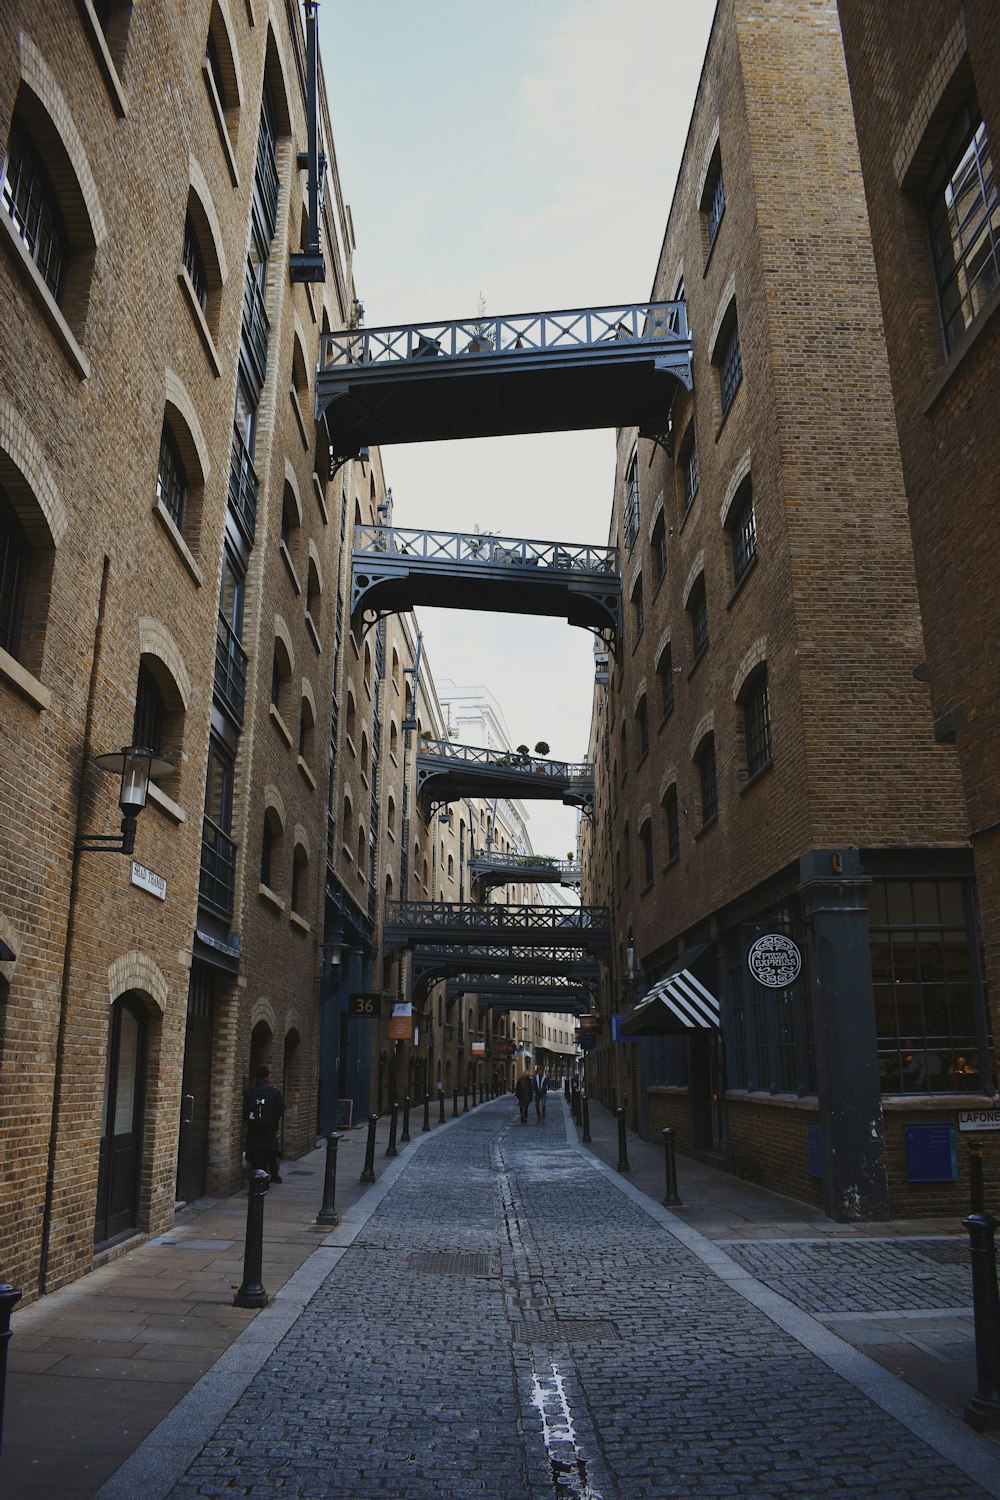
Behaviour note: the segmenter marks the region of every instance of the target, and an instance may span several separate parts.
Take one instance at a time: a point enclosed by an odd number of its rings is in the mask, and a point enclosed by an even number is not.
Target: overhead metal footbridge
[[[416,760],[417,795],[426,795],[431,804],[445,804],[468,796],[494,798],[499,796],[525,800],[556,800],[590,813],[594,800],[594,774],[592,764],[573,763],[439,740],[420,740]]]
[[[386,902],[383,930],[383,952],[392,953],[415,947],[427,948],[431,944],[456,945],[461,943],[515,945],[521,948],[578,949],[600,956],[608,955],[612,941],[609,908],[576,905],[455,903],[435,901],[391,901]]]
[[[351,614],[367,623],[387,614],[404,612],[418,605],[564,618],[572,625],[618,633],[621,627],[621,584],[618,549],[565,542],[536,540],[472,532],[437,532],[376,525],[357,527],[352,562]]]
[[[323,335],[316,384],[316,417],[326,422],[334,464],[359,456],[372,445],[637,425],[646,436],[663,434],[676,388],[692,389],[692,346],[684,301],[609,306],[336,331]]]
[[[577,888],[581,887],[582,875],[580,861],[573,859],[562,860],[538,854],[473,853],[468,864],[472,880],[481,892],[491,887],[518,883],[558,885]]]
[[[600,972],[598,962],[584,950],[558,946],[540,947],[518,945],[457,943],[415,947],[412,951],[411,968],[414,998],[424,992],[429,985],[439,980],[475,975],[498,976],[518,980],[526,992],[539,978],[562,977],[578,986],[597,989]]]

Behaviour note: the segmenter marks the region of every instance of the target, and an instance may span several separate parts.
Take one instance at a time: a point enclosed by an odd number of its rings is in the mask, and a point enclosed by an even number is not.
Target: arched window
[[[312,705],[308,697],[303,694],[300,710],[300,727],[298,753],[299,757],[308,765],[311,761],[314,747],[314,732],[315,718]]]
[[[15,658],[19,658],[31,551],[22,525],[4,490],[0,486],[0,648]]]
[[[764,664],[749,679],[740,696],[742,710],[747,774],[748,778],[753,778],[772,763],[772,742],[768,690],[767,668]]]
[[[718,792],[714,733],[709,733],[703,739],[695,756],[699,774],[701,813],[701,826],[706,827],[718,817]]]
[[[355,741],[357,722],[356,706],[353,692],[349,687],[347,698],[347,706],[345,720],[346,733],[353,745]]]
[[[277,809],[272,806],[266,809],[263,820],[260,877],[260,883],[269,889],[273,889],[275,873],[280,861],[280,848],[283,831]]]
[[[345,796],[343,802],[342,833],[344,847],[351,853],[353,842],[353,808],[349,797]]]
[[[395,761],[398,753],[398,732],[394,720],[390,725],[390,755]]]
[[[142,662],[139,668],[132,739],[133,744],[154,750],[159,755],[163,755],[166,712],[162,694],[152,672],[146,662]]]
[[[3,205],[28,253],[57,304],[62,306],[70,246],[59,202],[41,158],[21,123],[16,120],[12,125],[3,167],[2,194]]]
[[[635,711],[635,722],[636,732],[634,750],[636,758],[636,766],[640,764],[648,753],[649,745],[648,714],[646,695],[642,695]]]
[[[304,847],[300,844],[296,844],[294,851],[290,897],[290,909],[302,917],[308,898],[308,856]]]
[[[179,531],[183,536],[188,488],[185,467],[175,439],[168,423],[164,422],[162,429],[156,486],[157,498]]]
[[[390,793],[387,802],[387,830],[391,836],[395,834],[396,820],[396,804],[394,799]]]
[[[287,684],[291,675],[291,665],[287,648],[284,641],[279,637],[275,639],[272,666],[271,703],[281,716],[287,695]]]
[[[320,614],[322,595],[319,573],[314,559],[310,557],[308,566],[307,585],[306,612],[312,621],[317,630],[320,624]]]

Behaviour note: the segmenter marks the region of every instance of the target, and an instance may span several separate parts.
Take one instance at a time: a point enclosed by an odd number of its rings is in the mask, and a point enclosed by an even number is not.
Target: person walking
[[[282,1093],[272,1082],[269,1065],[261,1064],[256,1071],[256,1082],[247,1092],[244,1099],[244,1117],[246,1128],[244,1151],[251,1170],[263,1170],[269,1172],[272,1183],[280,1184],[279,1161],[280,1144],[278,1134],[278,1126],[285,1109]]]
[[[533,1090],[532,1077],[526,1068],[523,1073],[517,1080],[514,1091],[519,1105],[521,1123],[527,1123],[529,1107],[533,1096]]]
[[[548,1074],[544,1069],[539,1067],[536,1070],[532,1080],[532,1096],[534,1100],[536,1113],[536,1123],[545,1124],[547,1096],[550,1085]]]

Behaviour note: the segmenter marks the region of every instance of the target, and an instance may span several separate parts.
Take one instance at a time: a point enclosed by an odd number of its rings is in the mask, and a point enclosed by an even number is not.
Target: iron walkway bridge
[[[580,861],[572,859],[561,860],[537,854],[472,853],[469,863],[470,875],[481,892],[495,886],[516,883],[543,883],[580,888],[582,877]]]
[[[455,996],[466,994],[488,994],[509,1000],[512,1008],[517,1008],[515,996],[526,993],[572,999],[576,998],[589,999],[597,994],[596,974],[584,980],[569,982],[543,976],[517,976],[491,974],[461,974],[448,978],[445,991],[446,1001],[449,1005]]]
[[[417,605],[557,617],[581,627],[618,633],[621,627],[621,581],[617,548],[470,533],[435,532],[376,525],[357,527],[352,563],[351,614],[369,623],[386,614],[403,612]]]
[[[684,301],[621,305],[334,332],[323,335],[316,384],[316,417],[326,422],[334,465],[358,456],[372,445],[596,428],[638,426],[643,435],[662,438],[676,387],[692,388],[692,346]]]
[[[475,944],[514,944],[524,947],[536,945],[546,948],[575,948],[606,956],[612,946],[609,908],[574,905],[524,904],[485,905],[472,902],[410,901],[386,901],[382,943],[386,953],[429,944],[458,944],[466,940]]]
[[[431,804],[444,804],[467,796],[500,797],[528,800],[557,800],[590,814],[594,800],[594,774],[592,764],[571,763],[498,750],[455,744],[449,740],[420,740],[416,760],[417,795],[426,794]]]
[[[584,951],[556,946],[545,948],[518,945],[457,943],[413,948],[412,953],[412,990],[415,997],[436,981],[473,973],[518,977],[526,988],[542,977],[563,977],[579,985],[596,986],[599,982],[599,966],[595,959]]]

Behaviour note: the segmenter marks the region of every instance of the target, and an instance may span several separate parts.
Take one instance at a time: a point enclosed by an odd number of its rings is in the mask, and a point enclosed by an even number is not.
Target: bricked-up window
[[[746,760],[748,777],[752,778],[770,765],[772,758],[772,743],[766,668],[761,668],[752,678],[745,692],[743,700],[743,713]]]
[[[10,132],[0,185],[3,207],[43,280],[57,304],[62,305],[70,247],[58,199],[38,153],[21,126],[15,120]]]
[[[642,824],[639,831],[640,850],[642,874],[642,886],[644,890],[653,884],[654,877],[653,831],[651,820],[647,819]]]
[[[641,636],[644,629],[644,612],[642,574],[638,574],[632,589],[631,599],[633,616],[634,636],[636,642]]]
[[[1000,282],[1000,203],[988,136],[974,91],[965,101],[928,176],[926,201],[946,350],[951,352],[963,332],[973,323]]]
[[[184,465],[177,444],[167,423],[162,427],[157,477],[157,497],[173,521],[178,530],[183,533],[188,488]]]
[[[148,665],[144,661],[140,666],[137,680],[136,703],[132,739],[133,744],[151,749],[161,756],[164,752],[165,744],[166,707],[161,691]]]
[[[701,824],[704,828],[718,817],[718,791],[714,734],[707,734],[701,743],[696,757],[699,775],[701,814]]]
[[[870,950],[882,1090],[889,1093],[922,1094],[933,1092],[993,1092],[993,1069],[986,1048],[987,1024],[972,883],[958,880],[875,880],[869,894]]]
[[[684,512],[687,513],[699,489],[700,473],[695,430],[693,420],[688,427],[679,449],[679,467],[681,475]]]
[[[0,648],[16,659],[20,652],[25,602],[31,552],[24,530],[4,490],[0,486]]]
[[[757,556],[757,538],[753,488],[749,478],[741,487],[730,512],[728,527],[730,533],[733,568],[734,584],[738,585],[745,577]]]
[[[739,327],[734,303],[727,312],[712,359],[718,370],[721,402],[723,417],[727,414],[742,380],[743,370]]]
[[[686,607],[691,620],[693,661],[697,662],[709,645],[709,627],[706,588],[703,573],[696,581],[689,596]]]
[[[679,858],[680,848],[678,804],[678,794],[676,785],[672,785],[665,793],[661,803],[664,842],[666,850],[667,864],[671,864]]]
[[[656,668],[660,686],[661,712],[664,718],[672,712],[674,705],[674,675],[672,657],[672,647],[668,641],[661,653]]]
[[[648,712],[646,695],[643,695],[640,699],[635,711],[635,720],[636,730],[635,743],[636,765],[640,764],[648,752],[649,746]]]
[[[626,469],[625,484],[625,498],[623,532],[626,549],[631,552],[638,534],[640,521],[640,492],[638,472],[638,456],[634,452]]]

